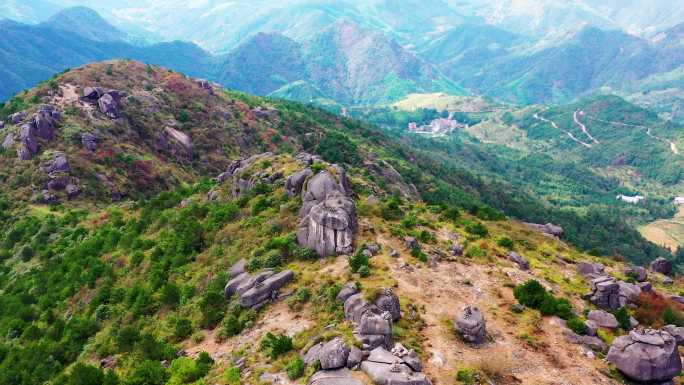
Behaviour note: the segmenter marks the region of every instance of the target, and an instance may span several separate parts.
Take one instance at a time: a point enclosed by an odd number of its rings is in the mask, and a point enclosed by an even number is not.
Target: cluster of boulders
[[[428,385],[431,381],[422,373],[423,365],[416,352],[394,342],[392,336],[392,324],[401,318],[401,311],[398,297],[389,289],[383,290],[372,303],[365,300],[354,283],[349,283],[338,293],[337,300],[344,303],[345,317],[356,326],[353,335],[360,343],[360,347],[347,345],[340,337],[327,342],[321,342],[312,346],[303,357],[306,365],[314,365],[319,361],[321,370],[312,377],[308,384],[326,385],[346,384],[361,384],[352,378],[348,369],[361,369],[377,384],[390,385]]]
[[[46,154],[47,158],[41,165],[41,169],[48,175],[48,180],[43,191],[41,200],[45,203],[49,204],[58,202],[58,198],[55,193],[61,191],[65,191],[68,199],[72,199],[80,195],[81,191],[78,178],[74,177],[70,175],[71,169],[68,162],[67,156],[62,152],[54,152],[50,154]]]
[[[527,223],[523,223],[527,226],[533,229],[541,232],[546,235],[558,238],[562,237],[564,233],[564,229],[560,226],[551,223],[543,224]]]
[[[457,332],[465,341],[474,344],[481,344],[485,342],[487,337],[486,327],[486,323],[483,313],[476,307],[472,306],[468,306],[459,314],[455,320],[454,325]]]
[[[682,364],[678,349],[678,342],[668,331],[647,329],[645,330],[633,330],[627,335],[621,336],[615,339],[607,354],[606,359],[613,364],[627,377],[631,380],[641,383],[666,385],[673,384],[671,380],[679,375],[682,369]]]
[[[297,239],[299,244],[314,250],[321,256],[326,256],[353,253],[354,236],[357,228],[357,221],[356,208],[349,183],[344,170],[340,167],[333,164],[334,176],[329,170],[324,170],[315,175],[308,177],[312,172],[304,170],[289,177],[286,184],[294,194],[301,189],[302,199],[302,207],[300,211],[300,222],[297,233]]]
[[[38,153],[39,147],[39,139],[49,141],[53,139],[56,133],[57,127],[60,122],[62,117],[60,112],[53,106],[49,105],[42,105],[29,119],[26,112],[20,112],[10,116],[11,122],[15,125],[21,124],[18,133],[10,132],[5,138],[2,144],[3,148],[8,150],[18,145],[16,152],[20,160],[30,160]]]
[[[634,284],[623,281],[619,281],[613,277],[605,275],[594,278],[591,282],[591,292],[587,296],[590,302],[602,309],[613,311],[632,303],[636,301],[643,290],[646,291],[650,290],[650,284],[646,283]]]
[[[246,260],[241,260],[234,265],[230,272],[230,280],[225,287],[224,291],[226,300],[230,300],[234,295],[238,295],[238,303],[245,308],[259,308],[271,301],[277,299],[279,290],[294,279],[294,274],[291,270],[287,270],[277,273],[271,269],[267,269],[255,274],[251,274],[246,271]]]
[[[118,119],[121,115],[121,100],[127,95],[125,92],[117,90],[112,90],[104,91],[101,87],[89,86],[84,88],[82,100],[89,103],[96,105],[99,111],[111,119]]]

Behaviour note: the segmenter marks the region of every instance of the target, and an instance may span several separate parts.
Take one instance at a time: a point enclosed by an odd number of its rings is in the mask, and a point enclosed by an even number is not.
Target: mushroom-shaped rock
[[[354,282],[349,282],[341,289],[336,298],[337,301],[342,303],[346,302],[347,299],[353,295],[358,293],[358,289],[356,283]]]
[[[483,315],[477,307],[469,306],[464,309],[461,315],[458,316],[455,321],[455,326],[456,330],[462,337],[467,342],[478,344],[485,342],[486,336],[486,323]]]
[[[648,274],[647,269],[643,267],[639,266],[629,266],[624,270],[625,275],[632,278],[638,282],[643,282],[647,280]]]
[[[289,196],[292,197],[299,195],[306,180],[309,177],[313,174],[311,169],[307,168],[293,174],[287,178],[285,186]]]
[[[335,369],[346,367],[350,350],[349,346],[339,337],[330,341],[323,345],[318,354],[319,361],[322,369],[326,370]]]
[[[390,289],[388,288],[383,290],[381,294],[376,298],[375,305],[383,311],[386,311],[390,313],[392,317],[392,321],[397,322],[401,317],[401,313],[400,302],[398,296]]]
[[[516,263],[521,270],[529,270],[530,265],[528,261],[526,259],[516,252],[512,251],[511,250],[508,254],[508,259],[513,262]]]
[[[361,381],[353,377],[351,371],[345,367],[341,369],[333,370],[323,370],[316,373],[309,379],[308,385],[365,385]]]
[[[600,327],[614,330],[618,328],[619,324],[615,316],[612,314],[602,310],[592,310],[587,314],[587,319],[594,322],[598,327]]]
[[[665,275],[669,275],[672,271],[673,266],[672,262],[662,257],[658,257],[658,258],[651,262],[649,266],[651,270]]]
[[[250,308],[259,305],[272,298],[272,297],[279,289],[287,284],[294,279],[294,272],[287,270],[267,278],[262,282],[257,284],[253,287],[241,295],[239,300],[239,304],[244,307]]]
[[[606,359],[613,364],[628,378],[635,381],[645,383],[655,383],[669,381],[680,374],[683,366],[679,355],[675,338],[665,331],[647,330],[632,331],[627,335],[621,336],[615,339],[607,355]]]

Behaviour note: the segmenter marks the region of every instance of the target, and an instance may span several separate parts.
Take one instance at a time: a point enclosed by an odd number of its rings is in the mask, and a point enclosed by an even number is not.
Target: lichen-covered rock
[[[679,375],[682,369],[682,364],[677,347],[677,343],[674,337],[665,331],[647,330],[632,331],[627,335],[621,336],[615,339],[607,355],[606,359],[617,367],[625,376],[634,381],[645,383],[654,383],[668,381]]]
[[[520,269],[523,270],[529,270],[530,266],[529,261],[526,260],[526,259],[516,252],[512,251],[510,251],[507,256],[509,260],[517,264]]]
[[[660,257],[651,262],[649,266],[651,270],[665,275],[669,275],[672,271],[673,266],[672,262],[662,257]]]
[[[357,227],[356,208],[353,200],[343,192],[342,183],[337,181],[334,176],[327,171],[323,171],[308,180],[303,197],[303,205],[300,215],[300,223],[297,234],[298,244],[313,249],[321,256],[325,256],[352,253],[354,236]]]
[[[455,326],[456,330],[462,337],[465,341],[476,344],[484,343],[486,339],[486,323],[483,315],[477,307],[467,306],[463,311],[455,320]]]
[[[317,355],[322,369],[327,370],[336,369],[346,367],[350,351],[349,347],[342,339],[338,337],[324,344]]]

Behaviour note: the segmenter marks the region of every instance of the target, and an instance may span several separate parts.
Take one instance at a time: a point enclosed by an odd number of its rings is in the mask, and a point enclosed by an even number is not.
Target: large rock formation
[[[303,204],[300,214],[300,224],[297,234],[297,238],[300,245],[313,249],[321,256],[325,256],[341,254],[350,254],[353,250],[354,235],[357,227],[356,206],[351,198],[345,173],[338,173],[339,180],[328,171],[322,171],[308,180],[303,193]]]
[[[463,311],[455,320],[455,326],[456,330],[462,337],[465,341],[476,344],[480,344],[486,342],[486,323],[483,315],[477,307],[468,306]]]
[[[367,302],[359,292],[348,297],[345,301],[344,305],[345,317],[350,321],[357,325],[353,335],[363,343],[363,350],[371,350],[379,346],[383,346],[387,349],[391,349],[393,345],[393,337],[392,333],[393,315],[389,312],[383,310],[375,304]]]
[[[665,331],[647,330],[633,331],[628,334],[615,339],[605,359],[614,364],[628,379],[642,383],[659,383],[669,381],[680,374],[682,368],[682,364],[677,347],[677,343],[674,337]]]
[[[639,266],[629,266],[624,270],[625,275],[632,278],[638,282],[644,282],[646,281],[648,277],[648,273],[646,268]]]
[[[587,318],[588,320],[593,322],[599,327],[605,328],[613,330],[617,329],[619,325],[618,321],[614,315],[605,311],[599,310],[592,310],[588,313]]]
[[[408,354],[403,357],[399,354],[395,354],[381,347],[379,347],[371,351],[367,360],[361,362],[361,368],[376,384],[383,385],[430,385],[431,383],[425,374],[417,370],[416,371],[412,366],[422,369],[422,364],[418,365],[414,360],[415,356]],[[404,357],[408,358],[407,361]]]
[[[311,168],[306,168],[302,170],[293,174],[287,178],[285,186],[287,190],[290,197],[294,197],[300,194],[302,190],[304,184],[307,178],[308,178],[313,174]]]
[[[61,119],[61,114],[56,110],[54,106],[46,105],[41,105],[37,112],[28,119],[26,119],[27,115],[25,112],[18,113],[21,115],[13,115],[12,121],[18,123],[23,122],[18,133],[14,132],[10,132],[5,138],[3,142],[3,148],[7,150],[11,149],[18,143],[19,145],[16,150],[18,158],[22,160],[30,160],[38,153],[39,147],[39,139],[47,141],[52,140],[56,133],[57,127]]]
[[[624,306],[637,300],[642,290],[640,285],[631,284],[623,281],[618,281],[614,278],[609,276],[601,276],[591,280],[591,292],[587,297],[592,303],[602,309],[612,311]]]
[[[523,223],[527,226],[533,229],[541,232],[547,235],[559,238],[563,236],[564,232],[563,228],[561,226],[555,225],[551,223],[543,224],[527,223]]]
[[[334,370],[328,370],[320,371],[314,374],[309,380],[308,385],[365,385],[360,380],[356,379],[352,376],[352,372],[346,368]]]
[[[578,273],[585,277],[593,279],[604,275],[605,266],[601,264],[597,263],[583,262],[579,262],[577,265],[577,269]]]
[[[294,274],[291,270],[286,270],[276,274],[271,270],[265,270],[255,275],[252,275],[246,272],[242,272],[230,280],[226,285],[224,290],[227,301],[234,295],[239,295],[238,302],[241,306],[249,308],[257,308],[276,297],[279,289],[286,285],[294,279]]]
[[[320,363],[321,369],[327,370],[343,368],[347,366],[347,362],[350,352],[350,347],[339,337],[328,342],[322,346],[318,352],[318,360]]]
[[[665,275],[669,275],[672,271],[673,266],[672,262],[662,257],[660,257],[651,262],[649,266],[652,271],[660,273]]]

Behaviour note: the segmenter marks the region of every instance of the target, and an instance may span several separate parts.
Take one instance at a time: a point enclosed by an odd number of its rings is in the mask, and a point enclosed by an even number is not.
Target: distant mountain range
[[[129,58],[158,64],[243,91],[323,104],[354,105],[390,104],[412,93],[478,94],[514,104],[552,103],[564,104],[592,94],[614,93],[670,117],[681,117],[684,106],[680,85],[684,82],[684,23],[656,33],[646,33],[647,27],[640,28],[646,38],[615,29],[626,16],[606,11],[616,6],[607,0],[596,9],[578,5],[566,18],[573,21],[581,15],[593,15],[594,19],[550,31],[538,24],[568,7],[568,2],[541,1],[535,31],[514,27],[514,20],[530,11],[523,0],[510,1],[512,9],[503,9],[485,1],[452,1],[430,0],[428,4],[402,2],[401,7],[389,0],[337,2],[298,0],[279,5],[266,1],[225,3],[214,1],[194,3],[193,11],[170,13],[169,9],[186,10],[189,4],[151,8],[144,0],[136,10],[125,0],[118,9],[110,2],[96,2],[117,24],[147,30],[153,35],[195,41],[219,54],[211,54],[193,43],[172,42],[148,45],[136,33],[127,33],[86,7],[67,8],[35,25],[3,22],[0,26],[4,36],[0,38],[0,98],[7,99],[11,95],[65,69],[102,59]],[[644,15],[643,25],[669,25],[680,16],[677,9],[670,15]],[[161,27],[181,16],[189,21],[177,24],[173,34]],[[639,1],[633,0],[628,8],[633,9]],[[483,18],[488,9],[495,13]],[[142,15],[155,15],[142,21]]]

